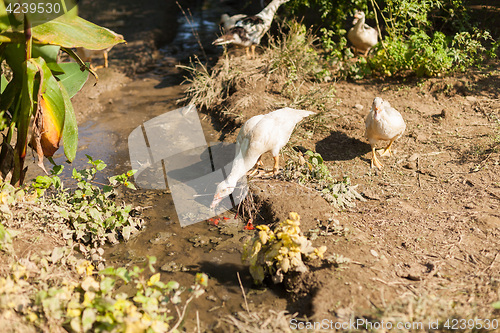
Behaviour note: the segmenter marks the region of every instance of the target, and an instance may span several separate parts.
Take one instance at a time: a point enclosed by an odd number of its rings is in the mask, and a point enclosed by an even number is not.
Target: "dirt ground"
[[[449,318],[498,318],[499,314],[490,305],[500,298],[500,237],[500,132],[499,72],[498,62],[487,69],[440,79],[431,79],[418,82],[364,80],[355,82],[338,82],[334,84],[336,103],[321,114],[322,123],[314,129],[307,122],[292,135],[290,146],[299,145],[320,153],[336,178],[349,177],[368,201],[341,211],[335,210],[318,194],[297,184],[276,180],[255,180],[253,194],[263,223],[277,222],[285,219],[290,211],[298,212],[302,219],[302,230],[318,229],[330,224],[329,218],[339,222],[342,231],[335,235],[317,237],[315,246],[326,245],[329,253],[351,258],[351,263],[340,267],[316,263],[310,273],[289,277],[285,285],[289,293],[288,311],[296,312],[318,321],[326,318],[341,322],[362,315],[377,320],[390,318],[408,321],[419,320],[426,322],[439,318],[444,323]],[[382,160],[385,166],[381,171],[370,169],[371,149],[364,136],[364,120],[375,96],[381,96],[402,113],[407,125],[406,133],[394,144],[394,156]],[[253,104],[241,110],[236,122],[233,116],[226,117],[230,123],[242,123],[253,115],[270,111],[274,108],[264,93],[253,95]],[[249,89],[241,88],[225,102],[230,106],[234,99],[250,94]],[[230,141],[235,139],[236,131],[224,138]],[[272,85],[263,90],[272,91]]]
[[[490,305],[500,299],[500,66],[497,60],[487,68],[443,78],[424,80],[371,80],[330,82],[322,84],[325,90],[334,87],[334,99],[321,116],[318,126],[305,122],[292,136],[290,146],[300,145],[321,154],[332,174],[338,179],[348,176],[367,200],[342,210],[334,209],[316,192],[298,184],[276,179],[250,181],[257,210],[253,212],[257,223],[281,222],[292,210],[300,214],[303,232],[313,229],[324,230],[326,225],[335,224],[335,232],[316,237],[314,246],[326,245],[328,256],[339,255],[351,260],[336,266],[319,260],[310,262],[310,273],[286,276],[284,302],[267,303],[277,311],[284,310],[306,320],[330,320],[343,322],[362,317],[376,321],[385,320],[406,322],[457,319],[500,319],[500,312]],[[106,115],[106,109],[120,99],[119,93],[147,93],[148,89],[136,87],[139,81],[152,80],[155,87],[176,90],[168,99],[178,95],[178,85],[183,74],[173,66],[185,58],[172,52],[166,56],[158,51],[158,47],[173,40],[177,26],[174,20],[179,11],[173,1],[148,1],[148,12],[143,11],[140,3],[131,1],[90,1],[82,12],[83,16],[125,35],[129,45],[116,47],[111,53],[111,69],[102,71],[104,86],[85,91],[74,99],[80,123]],[[394,156],[382,159],[383,171],[370,169],[371,150],[364,136],[364,120],[375,95],[384,98],[403,115],[407,125],[406,133],[393,145]],[[283,102],[266,81],[259,81],[258,86],[236,90],[224,106],[233,107],[242,96],[252,102],[240,107],[238,117],[224,115],[218,110],[205,110],[219,140],[234,142],[238,125],[253,115],[271,111]],[[239,294],[239,281],[214,270],[207,258],[218,244],[205,247],[202,255],[195,255],[185,236],[172,245],[175,252],[186,253],[186,258],[179,261],[211,270],[216,286],[211,292],[222,299],[220,292],[223,288]],[[202,316],[204,330],[229,331],[234,327],[217,319],[236,312],[235,308],[228,307]],[[234,241],[228,248],[219,251],[235,254],[241,252],[242,227],[247,221],[239,221],[239,231],[232,234]],[[125,198],[136,196],[137,203],[162,204],[157,194],[126,193]],[[128,252],[126,244],[110,250],[117,256],[126,253],[120,260],[133,261],[137,254]],[[145,210],[145,221],[164,218],[162,211],[149,213]],[[185,234],[202,234],[207,227],[200,224]],[[237,271],[227,263],[219,263],[217,270]],[[133,121],[144,122],[151,114],[134,115]],[[208,56],[216,60],[218,51],[207,46]],[[242,276],[245,288],[250,292],[250,276]],[[223,233],[220,227],[206,233],[214,237]],[[175,232],[181,233],[173,216],[170,224]],[[146,231],[140,243],[155,235],[150,231]],[[190,318],[187,327],[195,327],[195,318]],[[128,167],[117,163],[116,168],[122,172]],[[241,52],[236,51],[231,57],[241,59]],[[155,74],[147,80],[140,74]],[[150,251],[165,252],[165,246]],[[157,91],[157,103],[163,102]],[[256,58],[255,69],[261,65]],[[141,23],[131,24],[137,18]],[[207,260],[200,264],[194,260]]]

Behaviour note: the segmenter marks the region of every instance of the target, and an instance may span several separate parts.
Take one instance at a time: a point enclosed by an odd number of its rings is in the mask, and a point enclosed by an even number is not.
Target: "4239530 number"
[[[61,5],[58,3],[52,3],[48,2],[46,3],[9,3],[6,8],[6,12],[16,14],[25,14],[29,13],[36,14],[34,13],[41,14],[57,14],[61,13]]]
[[[496,319],[491,320],[489,319],[449,319],[444,323],[443,327],[449,330],[454,330],[475,329],[496,330],[499,326],[499,321]]]

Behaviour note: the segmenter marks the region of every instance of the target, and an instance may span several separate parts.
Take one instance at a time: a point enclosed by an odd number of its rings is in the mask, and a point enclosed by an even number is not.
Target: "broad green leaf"
[[[68,161],[72,162],[76,155],[78,143],[78,128],[73,106],[70,97],[67,92],[63,84],[59,82],[65,106],[65,116],[63,130],[63,142],[64,152]]]
[[[41,137],[39,143],[35,145],[39,159],[39,166],[43,168],[43,156],[50,157],[58,150],[60,141],[62,135],[65,117],[65,105],[61,90],[57,81],[50,70],[47,66],[45,60],[41,57],[29,59],[29,63],[31,63],[37,67],[40,74],[39,91],[37,91],[37,98],[38,106],[41,110],[41,121],[36,123],[37,129]]]
[[[147,283],[149,286],[153,285],[160,280],[160,275],[161,277],[160,273],[157,273],[150,277],[150,278]]]
[[[115,284],[115,280],[111,278],[107,277],[106,277],[102,279],[100,283],[100,288],[103,293],[106,294],[112,291],[113,288]]]
[[[42,97],[46,102],[50,115],[49,117],[51,122],[57,128],[58,134],[62,135],[62,130],[64,125],[65,111],[65,105],[61,90],[57,81],[50,70],[47,66],[45,60],[40,57],[35,59],[30,59],[30,61],[38,65],[42,69],[40,73],[43,79],[41,86]]]
[[[48,63],[57,63],[59,50],[60,50],[60,46],[54,45],[48,45],[34,44],[32,50],[32,57],[35,58],[41,57],[44,58],[45,62]]]
[[[9,83],[9,82],[6,77],[2,74],[1,76],[0,74],[0,94],[2,94],[6,88],[6,87]],[[1,107],[0,109],[1,111]]]
[[[64,70],[59,66],[61,65],[55,62],[48,62],[47,65],[53,74],[53,75],[60,74],[64,73]]]
[[[24,77],[20,97],[20,108],[15,110],[14,111],[13,119],[15,120],[17,129],[17,136],[16,149],[20,158],[24,158],[26,153],[28,130],[32,114],[33,114],[33,92],[35,76],[38,71],[37,67],[29,61],[25,62],[26,72],[27,73]]]
[[[0,33],[0,43],[19,43],[23,42],[24,38],[24,34],[23,34],[19,32],[9,32],[5,31],[5,32]]]
[[[59,81],[65,88],[70,98],[74,96],[84,85],[88,77],[88,72],[80,70],[80,65],[76,63],[62,63],[58,65],[65,72],[62,74],[56,74],[55,76]]]
[[[25,65],[24,61],[25,59],[25,44],[19,43],[9,43],[5,48],[4,53],[5,59],[7,63],[12,70],[14,75],[23,73]]]
[[[10,25],[9,22],[7,15],[6,8],[3,0],[0,0],[0,31],[2,31],[8,29],[9,25]]]
[[[58,55],[60,48],[60,46],[54,45],[38,44],[34,44],[32,50],[32,57],[34,58],[43,57],[46,63],[53,62],[57,62],[58,60]]]
[[[98,274],[101,275],[114,275],[115,273],[115,268],[113,267],[106,267],[108,268],[99,271]],[[75,172],[75,168],[73,171]]]
[[[125,42],[122,36],[117,34],[110,30],[99,26],[87,21],[80,17],[71,17],[64,15],[53,20],[37,26],[32,29],[33,38],[40,43],[58,45],[68,48],[83,47],[92,50],[99,50],[108,48],[120,43]]]

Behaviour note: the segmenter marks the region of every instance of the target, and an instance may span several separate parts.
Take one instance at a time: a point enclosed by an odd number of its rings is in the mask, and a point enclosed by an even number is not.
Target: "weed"
[[[320,154],[310,151],[306,151],[304,156],[300,153],[288,159],[287,163],[282,173],[282,177],[286,180],[295,180],[318,191],[324,199],[336,207],[341,208],[354,206],[354,200],[366,201],[356,190],[357,185],[352,186],[350,180],[347,176],[341,181],[335,181]]]
[[[267,274],[273,278],[274,283],[278,283],[282,282],[285,274],[292,271],[303,273],[308,271],[308,267],[304,264],[303,259],[322,258],[327,247],[314,248],[309,240],[300,232],[300,217],[297,213],[291,212],[288,219],[279,224],[273,231],[267,225],[260,225],[256,227],[259,230],[258,235],[250,240],[245,244],[242,259],[250,264],[250,272],[256,284],[261,284]]]
[[[176,66],[190,72],[190,78],[185,78],[184,82],[191,83],[186,92],[186,96],[177,102],[182,102],[189,101],[189,103],[199,106],[200,108],[211,109],[223,102],[227,99],[234,88],[243,75],[243,74],[237,67],[230,64],[227,53],[223,60],[219,62],[219,66],[214,67],[211,71],[196,57],[191,62],[189,66],[180,65]]]
[[[120,236],[127,241],[131,234],[142,228],[142,220],[131,217],[132,205],[118,205],[110,199],[115,193],[115,188],[120,185],[135,189],[134,185],[127,179],[135,173],[131,171],[124,174],[110,177],[108,184],[104,184],[102,189],[97,186],[94,180],[97,172],[102,170],[107,166],[100,160],[94,160],[87,155],[91,167],[79,171],[73,169],[72,176],[77,182],[77,189],[73,190],[64,189],[63,184],[58,175],[62,172],[62,168],[54,168],[52,176],[38,176],[32,186],[39,192],[53,186],[54,190],[51,195],[42,198],[46,204],[55,207],[58,216],[68,223],[72,230],[72,235],[75,240],[96,247],[102,245],[107,241],[115,244]]]
[[[136,266],[129,270],[122,267],[117,268],[109,267],[96,273],[90,261],[77,259],[68,248],[56,248],[48,258],[35,256],[24,260],[24,264],[17,262],[13,264],[9,274],[0,280],[0,307],[5,316],[8,312],[11,318],[15,315],[21,316],[18,321],[33,325],[42,331],[59,331],[63,326],[75,332],[127,332],[131,331],[158,332],[171,332],[177,329],[184,318],[186,309],[190,302],[204,293],[208,278],[205,274],[197,274],[194,285],[187,290],[174,281],[164,283],[160,281],[160,272],[146,279],[143,269]],[[118,293],[118,289],[124,284],[131,284],[130,296],[124,293]],[[155,272],[153,265],[157,259],[149,256],[149,265],[151,272]],[[186,290],[189,295],[183,302],[181,296]],[[75,272],[72,277],[68,278],[68,270]],[[171,325],[174,318],[174,309],[178,320]]]
[[[38,176],[30,186],[23,189],[16,189],[4,183],[0,186],[0,221],[8,222],[9,226],[23,225],[25,220],[35,219],[46,221],[48,228],[62,233],[62,238],[67,240],[71,239],[81,243],[87,245],[91,248],[97,248],[107,242],[116,243],[120,237],[127,241],[132,234],[141,229],[143,224],[142,219],[131,216],[132,206],[115,203],[112,198],[115,194],[116,187],[123,185],[130,188],[136,188],[127,179],[135,173],[131,171],[124,174],[110,177],[108,184],[101,184],[102,190],[94,180],[97,172],[103,170],[106,166],[102,161],[93,159],[88,156],[90,167],[81,171],[73,170],[73,178],[77,180],[77,189],[66,189],[59,176],[63,169],[62,165],[53,168],[51,176]]]
[[[264,57],[269,59],[270,73],[276,72],[277,74],[287,78],[291,81],[315,80],[324,81],[329,81],[331,77],[330,73],[322,63],[317,50],[314,45],[318,38],[313,35],[304,25],[292,20],[281,27],[282,32],[279,38],[270,37],[269,46],[265,52]],[[286,34],[283,30],[287,30]]]

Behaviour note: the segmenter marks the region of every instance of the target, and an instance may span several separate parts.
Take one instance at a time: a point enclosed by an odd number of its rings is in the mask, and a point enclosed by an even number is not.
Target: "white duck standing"
[[[232,193],[239,179],[244,176],[250,171],[250,175],[254,174],[257,170],[258,165],[262,165],[261,156],[267,152],[271,152],[274,159],[274,163],[273,170],[266,174],[277,174],[279,166],[279,150],[289,141],[291,134],[297,123],[307,116],[315,114],[311,111],[299,110],[286,107],[269,113],[264,115],[258,115],[251,118],[241,127],[236,142],[236,153],[231,172],[224,181],[218,185],[211,206],[212,210],[224,198]]]
[[[366,57],[370,49],[377,44],[378,40],[378,35],[377,31],[373,28],[365,24],[365,16],[364,12],[360,11],[356,11],[354,16],[355,18],[353,21],[354,26],[350,29],[347,35],[348,40],[352,43],[357,53],[358,52],[362,52],[364,55]]]
[[[378,140],[388,140],[390,141],[388,145],[381,154],[381,156],[392,155],[391,148],[394,141],[400,137],[404,132],[406,128],[406,125],[400,113],[396,110],[386,101],[379,97],[375,97],[370,111],[366,118],[365,123],[366,129],[365,136],[368,139],[372,149],[372,154],[371,167],[376,167],[381,170],[382,166],[376,155],[375,146]]]
[[[255,56],[255,49],[256,45],[260,44],[261,39],[269,29],[273,20],[275,13],[282,4],[287,2],[290,0],[273,0],[259,13],[253,16],[248,16],[240,14],[230,17],[224,14],[222,18],[224,26],[229,27],[224,34],[213,42],[214,45],[220,45],[233,44],[245,47],[247,56],[250,58]],[[251,48],[251,56],[249,53],[249,48]],[[237,19],[239,15],[241,15],[241,18]],[[235,18],[235,22],[233,24],[233,18]]]

